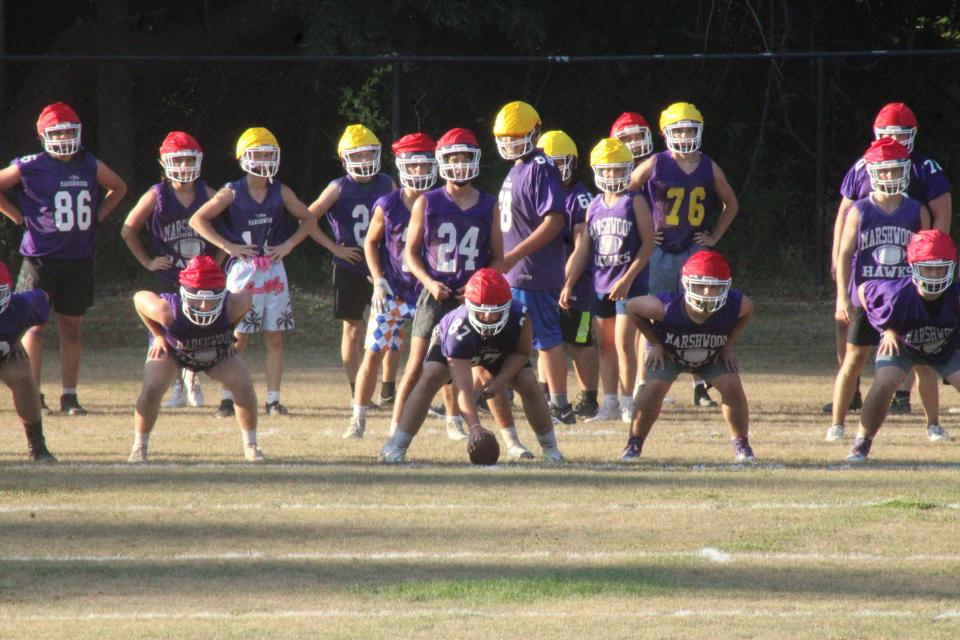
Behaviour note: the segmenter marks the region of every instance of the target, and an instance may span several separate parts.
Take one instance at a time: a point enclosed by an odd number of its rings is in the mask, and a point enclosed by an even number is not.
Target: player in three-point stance
[[[749,411],[733,350],[734,344],[751,317],[753,303],[738,290],[731,290],[732,278],[727,260],[717,252],[702,249],[691,256],[681,269],[682,293],[662,293],[634,298],[627,303],[627,312],[650,343],[647,359],[647,384],[637,391],[635,411],[627,444],[620,458],[625,461],[639,461],[644,443],[660,412],[664,398],[680,372],[694,373],[714,386],[720,393],[723,415],[730,433],[736,462],[754,462],[754,455],[748,439]]]
[[[25,227],[20,249],[24,258],[17,283],[17,291],[41,289],[46,292],[53,311],[58,314],[58,331],[62,388],[60,411],[67,415],[86,415],[86,410],[78,403],[77,390],[81,352],[80,328],[82,317],[93,302],[93,256],[97,226],[115,209],[127,191],[127,186],[116,173],[81,146],[81,122],[76,113],[65,103],[59,102],[47,106],[40,114],[36,127],[44,152],[17,159],[0,172],[0,211],[18,225]],[[37,387],[41,387],[41,373],[45,322],[31,328],[24,334],[23,341]],[[17,187],[19,207],[15,206],[2,192]],[[48,410],[41,393],[41,406]]]
[[[208,255],[192,258],[179,275],[179,292],[158,294],[148,291],[139,291],[134,297],[135,309],[153,337],[145,365],[143,386],[136,404],[134,443],[128,462],[135,464],[147,462],[150,434],[156,422],[163,393],[176,376],[180,366],[195,372],[203,371],[233,394],[238,422],[242,430],[245,460],[252,462],[264,462],[264,457],[257,443],[257,400],[249,371],[235,348],[234,328],[250,310],[253,296],[246,290],[228,293],[226,287],[227,279],[222,269]]]
[[[546,462],[563,462],[548,406],[530,363],[532,348],[532,328],[524,306],[512,298],[509,285],[503,276],[492,269],[485,268],[473,273],[465,288],[465,303],[445,315],[435,329],[419,380],[407,399],[396,432],[381,450],[380,460],[387,463],[403,462],[408,448],[425,419],[430,400],[442,386],[452,380],[457,390],[461,412],[469,425],[468,449],[473,461],[491,465],[500,453],[493,434],[482,427],[478,416],[473,372],[477,373],[481,383],[480,394],[488,399],[491,411],[501,428],[512,419],[504,391],[512,387],[521,399],[526,417],[537,436]],[[495,450],[497,455],[485,456]]]
[[[875,363],[876,373],[872,386],[863,402],[858,433],[847,461],[857,463],[864,462],[869,455],[873,441],[886,416],[893,394],[910,370],[919,365],[931,366],[941,378],[960,390],[960,285],[954,282],[957,256],[957,250],[948,235],[932,228],[913,234],[907,247],[907,261],[912,268],[911,275],[901,278],[864,281],[858,288],[858,296],[869,322],[881,335]],[[933,440],[947,440],[946,434],[941,431],[929,434]]]

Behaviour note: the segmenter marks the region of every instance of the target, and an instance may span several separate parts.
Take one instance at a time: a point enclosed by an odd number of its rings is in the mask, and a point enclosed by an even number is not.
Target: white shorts
[[[286,272],[282,261],[270,262],[268,266],[257,268],[252,260],[234,260],[227,268],[227,289],[231,292],[246,290],[252,294],[252,307],[237,326],[236,332],[250,334],[265,331],[288,331],[295,328]]]
[[[385,313],[374,313],[372,307],[368,324],[365,343],[365,349],[377,352],[388,350],[397,351],[403,348],[404,340],[403,324],[405,320],[412,320],[416,308],[403,301],[399,301],[391,296],[387,298],[388,307]]]

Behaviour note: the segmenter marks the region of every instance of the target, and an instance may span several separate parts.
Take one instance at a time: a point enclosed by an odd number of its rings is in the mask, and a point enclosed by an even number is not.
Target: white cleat
[[[446,419],[446,431],[448,439],[459,442],[469,439],[469,435],[466,430],[465,422],[462,416],[453,416]]]
[[[246,444],[244,450],[244,457],[246,461],[254,463],[262,463],[266,461],[261,449],[256,444]]]
[[[348,429],[342,433],[342,439],[363,439],[365,428],[365,420],[356,417],[352,417]]]
[[[602,405],[595,416],[586,419],[585,422],[589,423],[593,422],[610,421],[617,420],[621,418],[619,407],[618,405]]]
[[[171,386],[171,396],[161,404],[162,408],[179,408],[187,406],[187,400],[183,384],[181,380],[176,380]]]
[[[379,457],[380,462],[387,464],[394,464],[403,463],[405,460],[406,449],[401,448],[389,443],[387,443],[381,450]]]
[[[558,447],[555,446],[543,447],[544,463],[560,464],[565,462],[565,459]]]
[[[147,451],[145,447],[141,446],[134,446],[127,460],[127,464],[143,464],[147,462]]]
[[[842,440],[845,434],[845,430],[844,425],[838,424],[834,424],[826,431],[825,441],[830,442],[834,442]],[[929,426],[928,428],[928,434],[929,432]]]
[[[620,411],[620,418],[622,422],[627,424],[631,424],[632,422],[634,411],[634,405],[631,403],[625,406],[621,404]]]
[[[526,447],[519,443],[508,446],[507,453],[508,460],[513,461],[533,460],[536,458]]]
[[[183,386],[186,390],[186,400],[190,407],[203,407],[205,400],[203,391],[200,385],[199,375],[195,372],[184,369],[183,378]]]
[[[937,424],[930,424],[927,428],[928,439],[933,442],[948,441],[951,439],[943,427]]]

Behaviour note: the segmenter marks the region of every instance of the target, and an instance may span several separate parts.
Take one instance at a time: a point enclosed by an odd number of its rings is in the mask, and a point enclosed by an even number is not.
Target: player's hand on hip
[[[880,355],[888,356],[899,355],[899,342],[895,332],[887,328],[882,334],[880,342],[877,351]]]
[[[256,257],[257,255],[256,247],[252,245],[244,245],[231,243],[227,243],[224,249],[232,258],[242,259]]]
[[[334,250],[334,255],[338,258],[351,264],[356,264],[363,260],[363,251],[358,247],[346,247],[338,244]]]
[[[665,351],[662,345],[655,345],[650,343],[646,358],[647,367],[655,370],[664,368]]]
[[[173,262],[169,256],[157,256],[150,260],[147,266],[147,269],[152,272],[169,269],[173,267]]]
[[[435,300],[440,301],[447,299],[451,296],[451,291],[449,287],[435,280],[431,280],[427,287],[428,290]]]
[[[265,256],[274,261],[280,261],[290,254],[293,248],[289,242],[284,242],[276,246],[265,246],[264,250]]]
[[[713,238],[711,234],[707,232],[694,233],[694,242],[701,247],[706,248],[713,247],[717,243],[717,239]]]
[[[655,231],[653,235],[654,243],[657,246],[661,245],[663,241],[663,235],[664,235],[662,230],[658,231]]]

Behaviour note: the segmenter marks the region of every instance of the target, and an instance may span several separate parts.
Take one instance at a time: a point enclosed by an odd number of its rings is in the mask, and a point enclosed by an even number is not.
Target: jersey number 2
[[[464,265],[464,270],[472,272],[476,269],[476,259],[480,253],[477,247],[479,228],[475,226],[470,226],[457,244],[457,228],[453,223],[445,222],[438,227],[437,236],[442,243],[437,250],[437,271],[445,273],[455,273],[457,269],[458,256],[463,256],[467,258]]]

